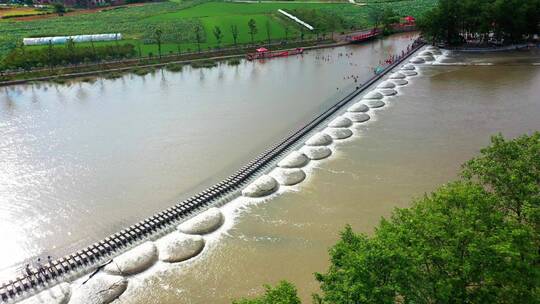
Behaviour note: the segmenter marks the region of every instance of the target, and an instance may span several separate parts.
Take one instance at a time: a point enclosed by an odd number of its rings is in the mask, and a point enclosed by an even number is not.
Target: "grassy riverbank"
[[[152,71],[156,68],[164,67],[169,70],[174,71],[180,71],[183,65],[188,64],[197,68],[215,67],[218,61],[227,61],[228,64],[234,65],[239,63],[239,58],[244,57],[246,52],[254,50],[248,49],[239,48],[239,49],[222,50],[210,52],[166,56],[160,59],[156,57],[121,61],[70,67],[59,67],[51,69],[44,69],[12,74],[0,75],[0,86],[10,85],[36,81],[51,81],[63,83],[72,78],[86,79],[90,76],[97,76],[107,78],[114,78],[125,73],[133,73],[139,75],[144,75]],[[330,40],[322,41],[308,41],[291,43],[274,47],[275,50],[284,49],[290,49],[298,47],[304,47],[309,49],[336,46],[340,44]]]
[[[269,1],[258,3],[241,3],[201,0],[184,0],[171,2],[148,3],[138,6],[111,8],[89,14],[70,15],[23,21],[12,19],[0,20],[0,59],[19,45],[24,37],[33,37],[106,33],[122,33],[124,42],[135,45],[141,56],[158,55],[158,47],[155,40],[155,30],[159,28],[162,32],[162,53],[167,54],[198,49],[196,29],[201,27],[200,47],[205,50],[219,46],[213,31],[217,25],[224,35],[220,43],[221,47],[234,44],[231,26],[238,26],[237,44],[251,43],[248,23],[251,19],[255,20],[257,29],[253,36],[255,42],[267,41],[269,35],[273,41],[288,38],[298,38],[304,31],[305,39],[312,39],[317,33],[304,30],[294,22],[282,16],[276,10],[283,9],[288,11],[299,10],[318,12],[313,16],[330,16],[329,20],[340,20],[331,24],[323,24],[321,30],[338,32],[346,30],[366,28],[373,24],[369,17],[371,11],[392,7],[400,16],[411,15],[419,16],[435,5],[436,0],[407,0],[391,2],[365,1],[366,5],[354,5],[349,3],[335,2],[308,3],[291,1],[286,3],[276,3]],[[304,20],[308,22],[317,23],[317,20]]]

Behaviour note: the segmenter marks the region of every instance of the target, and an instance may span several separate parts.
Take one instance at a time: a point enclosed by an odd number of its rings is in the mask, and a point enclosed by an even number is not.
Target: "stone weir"
[[[106,269],[112,260],[128,250],[137,247],[141,250],[156,251],[153,247],[144,245],[145,241],[157,239],[175,230],[178,225],[190,219],[213,206],[223,204],[236,197],[245,186],[267,170],[270,165],[284,155],[287,151],[356,97],[378,81],[384,76],[406,60],[419,49],[425,45],[420,42],[415,42],[414,47],[407,53],[381,73],[374,76],[327,110],[299,129],[286,136],[283,140],[270,147],[226,179],[183,201],[150,217],[120,231],[81,250],[53,261],[45,265],[39,274],[39,269],[29,269],[27,274],[4,283],[0,287],[0,302],[14,302],[31,296],[43,290],[67,281],[73,280],[89,273],[95,274],[102,269]],[[117,284],[113,286],[119,286],[119,290],[125,290],[125,284]],[[182,244],[183,240],[177,240],[173,243]]]

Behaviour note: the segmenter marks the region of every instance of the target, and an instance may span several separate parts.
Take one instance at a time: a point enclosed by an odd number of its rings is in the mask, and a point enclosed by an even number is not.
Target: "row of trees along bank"
[[[28,69],[38,67],[52,67],[61,65],[86,63],[95,62],[102,60],[109,60],[135,57],[136,53],[135,46],[131,44],[122,44],[118,43],[113,45],[95,46],[93,43],[89,46],[76,46],[73,40],[69,40],[64,47],[56,47],[51,43],[46,46],[38,48],[28,48],[21,44],[4,58],[0,63],[0,70],[17,69],[21,68]]]
[[[443,42],[449,45],[456,45],[464,43],[466,37],[482,43],[495,42],[508,44],[523,41],[532,37],[540,32],[540,0],[439,0],[438,5],[423,16],[419,21],[419,26],[425,37],[435,42]]]
[[[446,185],[412,204],[411,208],[395,210],[390,218],[382,220],[372,236],[356,234],[348,225],[341,234],[341,240],[330,249],[330,267],[326,273],[315,275],[320,284],[322,294],[314,295],[314,303],[343,304],[363,303],[466,304],[540,303],[540,133],[536,132],[530,136],[524,136],[508,141],[501,136],[493,137],[491,145],[481,151],[481,155],[464,164],[461,180]],[[266,293],[259,298],[236,301],[235,304],[300,304],[294,285],[282,281],[277,287],[267,287]]]

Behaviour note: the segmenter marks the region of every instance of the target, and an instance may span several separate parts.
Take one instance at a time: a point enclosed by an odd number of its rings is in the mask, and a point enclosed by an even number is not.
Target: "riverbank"
[[[8,86],[33,82],[50,81],[64,82],[65,80],[92,76],[116,77],[115,73],[137,73],[137,70],[161,68],[173,64],[192,64],[197,62],[210,61],[221,61],[236,58],[244,58],[247,53],[254,52],[255,47],[251,46],[247,47],[208,52],[194,53],[175,55],[167,55],[160,58],[153,58],[137,59],[70,67],[64,67],[49,69],[42,69],[35,71],[13,73],[0,75],[0,86]],[[309,50],[341,46],[348,43],[344,41],[323,40],[317,41],[294,42],[286,45],[278,44],[273,45],[272,50],[293,50],[299,47]]]

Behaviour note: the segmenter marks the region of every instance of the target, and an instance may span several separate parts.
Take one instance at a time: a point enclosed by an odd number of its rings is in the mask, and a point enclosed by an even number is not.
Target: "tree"
[[[268,43],[269,46],[271,43],[271,25],[269,21],[267,21],[266,24],[266,31]]]
[[[536,132],[531,135],[525,135],[510,141],[505,140],[500,134],[491,138],[491,145],[481,150],[481,155],[464,164],[463,177],[471,181],[476,181],[482,185],[486,191],[493,193],[499,198],[496,202],[498,209],[517,221],[530,227],[536,231],[540,247],[540,132]]]
[[[231,31],[235,47],[237,45],[237,41],[239,34],[239,30],[237,25],[231,25]]]
[[[221,27],[215,26],[213,30],[213,33],[216,39],[218,48],[220,47],[223,36],[224,36],[220,28]]]
[[[74,39],[70,38],[69,38],[66,43],[66,48],[68,52],[70,60],[70,62],[73,62],[75,59],[75,44]]]
[[[51,72],[54,65],[54,48],[52,42],[52,40],[49,40],[47,50],[47,62],[51,70]]]
[[[254,34],[255,36],[258,32],[257,25],[256,26],[256,21],[253,19],[251,19],[248,21],[249,33],[251,37],[251,41],[253,45],[254,42]]]
[[[163,31],[159,28],[155,28],[153,33],[154,39],[156,43],[158,46],[158,53],[160,60],[162,57],[162,39]]]
[[[65,7],[62,3],[58,2],[56,2],[53,4],[54,12],[59,16],[63,16],[66,11]]]
[[[481,151],[481,155],[464,164],[463,180],[445,185],[429,195],[415,201],[410,208],[395,210],[390,218],[382,220],[372,236],[354,233],[349,225],[345,227],[339,242],[330,249],[330,267],[326,273],[318,273],[314,276],[320,282],[321,294],[314,296],[314,302],[319,304],[358,303],[473,304],[540,303],[540,249],[539,245],[540,183],[540,133],[536,133],[506,141],[501,135],[492,138],[492,144]],[[255,301],[241,304],[263,303]]]
[[[234,301],[233,304],[300,304],[300,300],[297,295],[297,291],[295,287],[290,283],[285,281],[281,281],[276,287],[272,287],[268,285],[265,285],[265,294],[255,299],[243,299],[238,301]]]
[[[382,18],[383,32],[384,36],[385,35],[391,34],[393,29],[392,30],[392,25],[396,23],[399,23],[399,17],[395,11],[392,8],[388,7],[383,10]]]
[[[198,48],[198,52],[200,53],[201,51],[202,33],[202,27],[199,25],[198,24],[195,28],[195,36]]]

